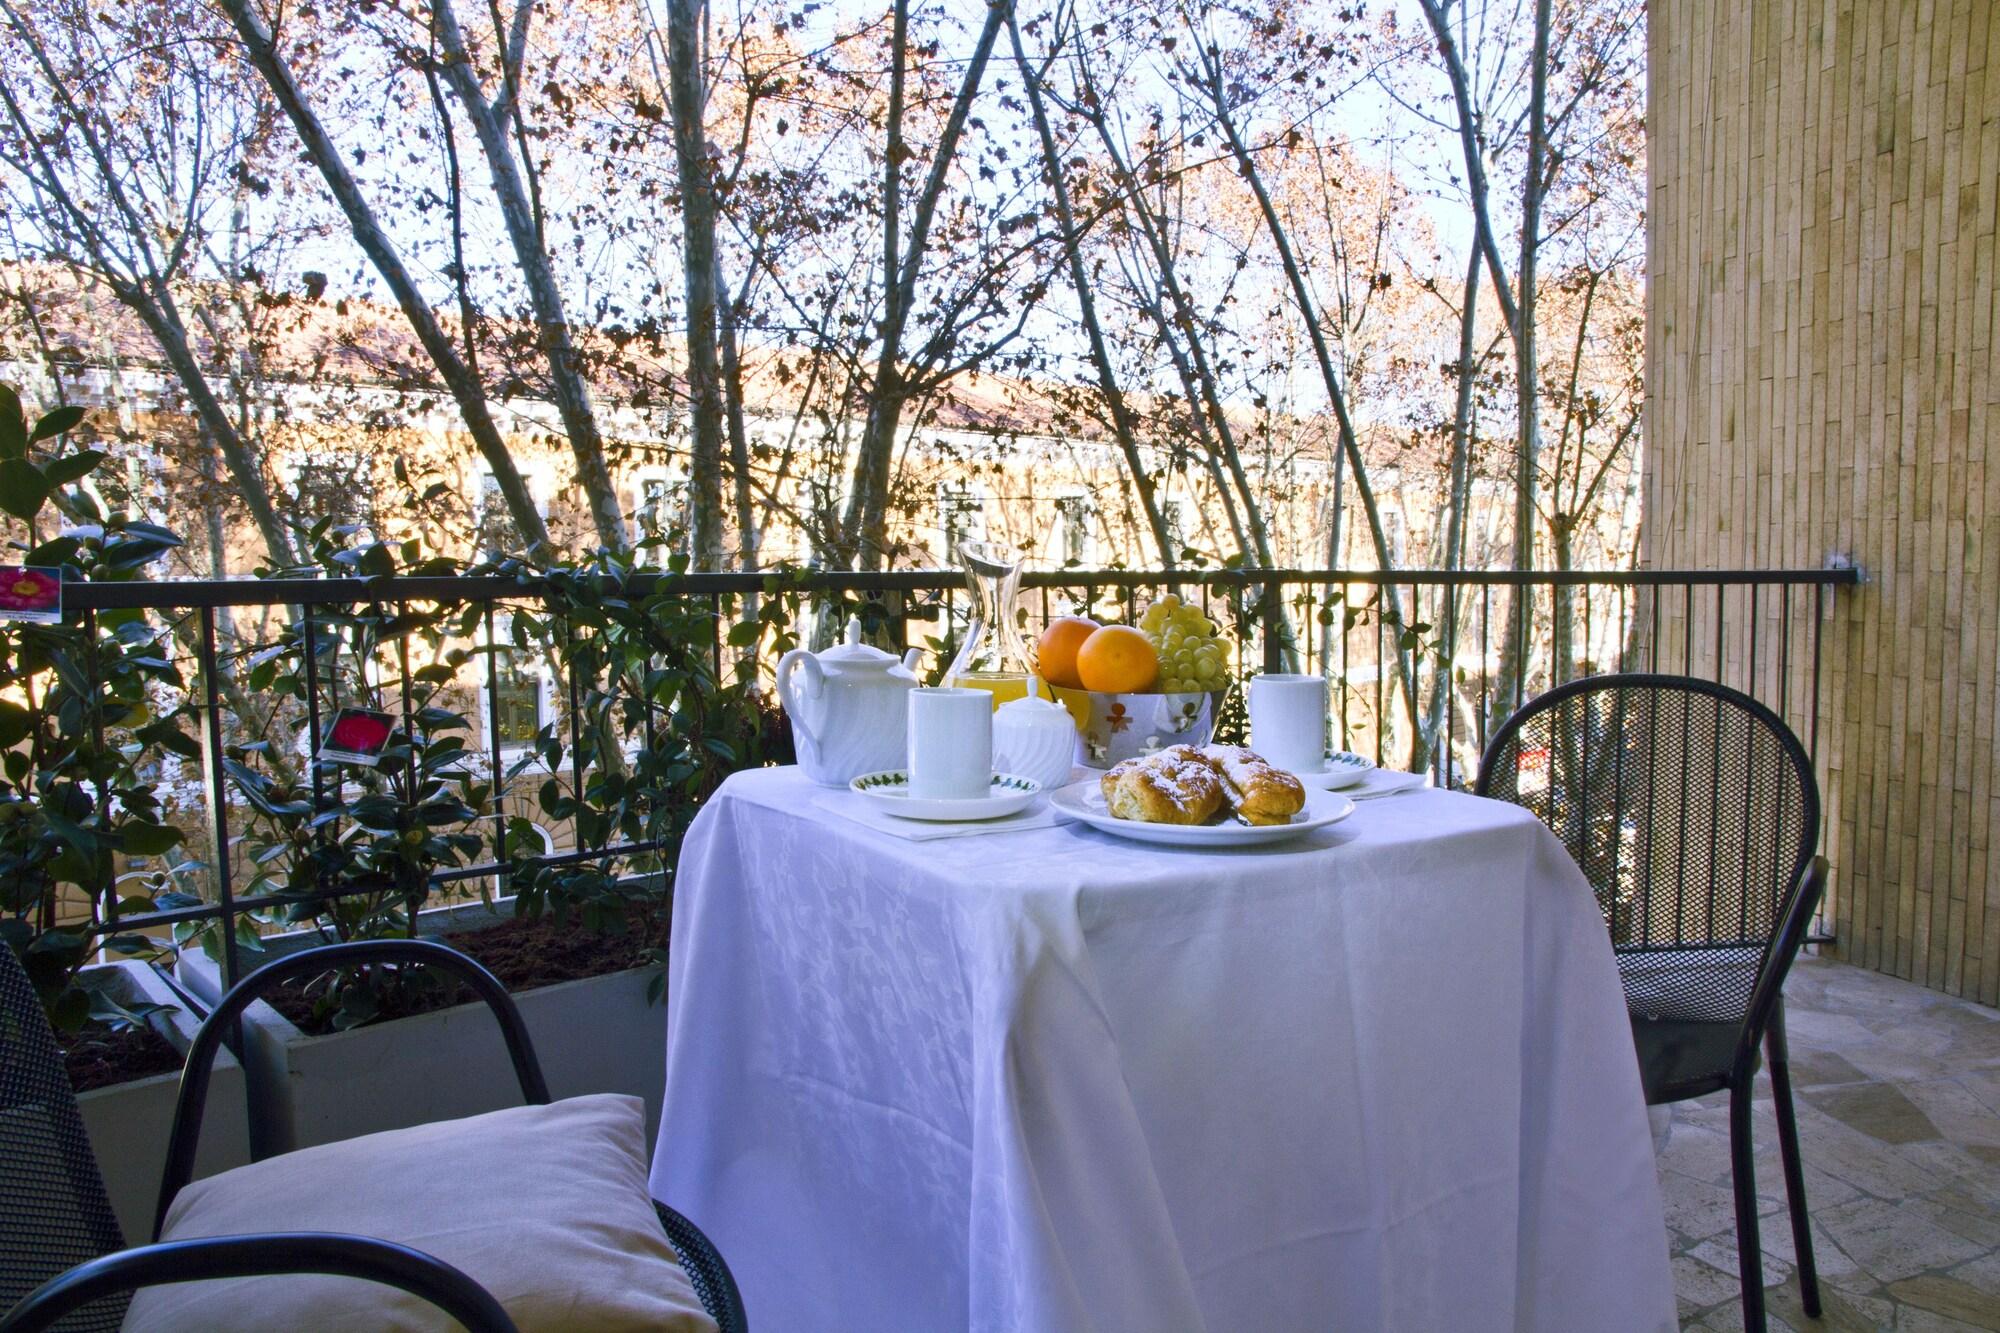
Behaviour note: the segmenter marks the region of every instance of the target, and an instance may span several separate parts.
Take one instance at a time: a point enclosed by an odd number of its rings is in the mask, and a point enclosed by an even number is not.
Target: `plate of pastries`
[[[1308,789],[1295,775],[1277,768],[1246,747],[1176,745],[1117,764],[1096,779],[1070,785],[1050,794],[1051,804],[1058,812],[1101,830],[1142,841],[1188,846],[1243,846],[1281,841],[1336,822],[1352,814],[1354,802],[1339,794]]]

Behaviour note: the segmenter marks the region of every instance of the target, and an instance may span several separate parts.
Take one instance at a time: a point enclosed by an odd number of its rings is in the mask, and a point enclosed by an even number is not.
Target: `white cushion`
[[[279,1231],[341,1232],[392,1240],[433,1255],[477,1280],[506,1308],[523,1333],[714,1330],[666,1241],[648,1197],[643,1105],[637,1098],[606,1094],[517,1108],[308,1148],[195,1181],[178,1195],[166,1219],[162,1240]],[[123,1328],[148,1333],[250,1333],[254,1330],[310,1329],[325,1333],[399,1333],[460,1328],[426,1301],[386,1285],[332,1275],[290,1275],[155,1286],[135,1295]]]

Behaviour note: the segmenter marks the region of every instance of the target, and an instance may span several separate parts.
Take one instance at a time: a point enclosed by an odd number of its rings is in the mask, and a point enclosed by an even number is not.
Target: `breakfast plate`
[[[907,771],[891,770],[862,775],[851,780],[850,788],[889,814],[908,819],[947,822],[978,821],[998,818],[1024,809],[1042,790],[1040,783],[1017,775],[994,773],[987,796],[951,799],[917,797],[911,794]]]
[[[1058,789],[1049,795],[1050,804],[1057,813],[1103,831],[1134,840],[1174,846],[1229,847],[1261,845],[1285,841],[1345,819],[1356,808],[1349,798],[1331,793],[1307,790],[1305,806],[1286,824],[1257,826],[1229,819],[1213,824],[1181,825],[1118,819],[1109,813],[1097,778]]]
[[[1352,752],[1338,752],[1327,756],[1324,769],[1318,772],[1294,772],[1295,776],[1306,786],[1323,790],[1344,790],[1363,782],[1376,768],[1375,764],[1363,756]]]

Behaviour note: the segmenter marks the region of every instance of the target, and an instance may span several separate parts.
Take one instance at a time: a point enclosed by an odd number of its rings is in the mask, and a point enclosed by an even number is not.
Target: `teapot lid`
[[[815,656],[823,666],[835,666],[848,670],[886,669],[897,665],[901,662],[897,656],[861,642],[862,625],[858,616],[852,616],[847,622],[843,643],[823,651]]]
[[[1068,719],[1068,710],[1060,703],[1052,699],[1043,697],[1041,692],[1045,688],[1040,676],[1031,674],[1027,679],[1027,694],[1000,706],[996,711],[996,716],[1000,714],[1038,714],[1061,713]]]

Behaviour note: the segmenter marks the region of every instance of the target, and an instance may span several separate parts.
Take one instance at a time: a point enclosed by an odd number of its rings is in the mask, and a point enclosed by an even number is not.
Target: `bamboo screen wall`
[[[2000,410],[2000,294],[1996,294],[1996,186],[2000,186],[2000,7],[1990,0],[1676,0],[1652,6],[1650,263],[1645,554],[1660,567],[1814,566],[1839,555],[1861,564],[1867,582],[1830,598],[1820,740],[1834,878],[1833,920],[1843,958],[1990,1004],[2000,1003],[2000,804],[1996,698],[2000,693],[2000,521]],[[1760,695],[1773,699],[1777,664],[1760,664]],[[1704,623],[1662,629],[1706,638]]]
[[[1829,599],[1821,740],[1839,952],[1850,960],[1991,1004],[2000,1003],[2000,801],[1996,721],[2000,668],[2000,523],[1987,541],[1986,518],[2000,512],[2000,359],[1996,187],[2000,187],[2000,7],[1987,0],[1671,0],[1651,7],[1647,558],[1659,567],[1817,566],[1838,555],[1861,565],[1867,582]],[[1765,662],[1758,693],[1775,698],[1777,665]],[[1707,637],[1700,623],[1662,628]]]

